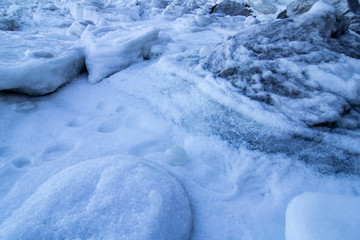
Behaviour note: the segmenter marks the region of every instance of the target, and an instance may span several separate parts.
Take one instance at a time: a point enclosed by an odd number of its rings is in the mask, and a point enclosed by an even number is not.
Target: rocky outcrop
[[[246,3],[241,3],[229,0],[227,0],[215,5],[211,8],[210,14],[217,13],[233,16],[241,15],[244,16],[250,16],[252,12],[249,5],[245,4]]]

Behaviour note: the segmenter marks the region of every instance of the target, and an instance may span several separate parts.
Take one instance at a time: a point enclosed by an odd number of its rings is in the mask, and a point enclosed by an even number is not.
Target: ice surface
[[[360,197],[354,196],[335,195],[319,193],[312,193],[308,192],[295,197],[289,204],[286,211],[286,240],[308,240],[312,239],[323,240],[332,240],[343,239],[354,240],[359,238],[360,234]]]
[[[192,222],[190,206],[186,194],[178,181],[165,170],[132,158],[120,157],[111,159],[99,159],[87,161],[64,169],[47,180],[29,197],[25,200],[23,204],[8,217],[2,221],[0,228],[0,239],[56,239],[60,238],[81,239],[188,239],[191,230]],[[19,159],[15,164],[24,167],[24,161]]]

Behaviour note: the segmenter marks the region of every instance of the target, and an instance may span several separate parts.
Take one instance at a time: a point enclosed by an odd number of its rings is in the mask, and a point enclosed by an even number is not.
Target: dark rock
[[[352,11],[354,13],[359,13],[359,4],[358,0],[347,0],[350,11]]]
[[[12,17],[10,18],[5,18],[1,19],[0,17],[0,30],[7,31],[13,31],[18,30],[21,26],[19,22],[16,18]]]
[[[211,8],[210,14],[217,13],[219,13],[232,16],[242,15],[243,16],[250,16],[252,12],[249,5],[248,5],[244,3],[239,3],[234,1],[228,0],[227,0],[215,5]]]
[[[277,19],[283,19],[287,18],[287,11],[285,8],[285,10],[279,13],[277,17]]]
[[[360,34],[360,14],[355,14],[351,12],[346,15],[347,16],[350,18],[350,22],[349,29],[357,33],[358,34]]]

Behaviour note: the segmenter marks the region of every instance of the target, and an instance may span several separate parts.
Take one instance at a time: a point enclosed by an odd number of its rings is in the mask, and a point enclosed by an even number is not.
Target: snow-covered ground
[[[349,31],[347,20],[338,12],[345,7],[342,1],[298,1],[308,9],[300,13],[299,7],[287,10],[288,18],[275,19],[292,1],[254,0],[213,6],[221,1],[170,0],[104,1],[31,0],[31,1],[0,1],[0,82],[0,94],[0,239],[265,239],[331,239],[353,239],[359,237],[360,158],[360,37],[353,31]]]

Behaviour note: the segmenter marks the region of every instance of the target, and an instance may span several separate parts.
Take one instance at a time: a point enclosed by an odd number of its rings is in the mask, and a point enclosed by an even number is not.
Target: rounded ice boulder
[[[286,240],[336,240],[340,239],[353,240],[359,239],[360,233],[360,197],[356,196],[330,195],[332,194],[312,193],[308,192],[295,197],[288,206],[286,212]]]
[[[108,160],[104,159],[91,160],[66,168],[46,181],[24,202],[22,206],[13,212],[11,216],[4,220],[0,226],[0,239],[128,239],[148,239],[169,239],[180,240],[189,238],[192,224],[190,205],[186,194],[180,183],[167,171],[157,166],[133,158],[122,157]]]

